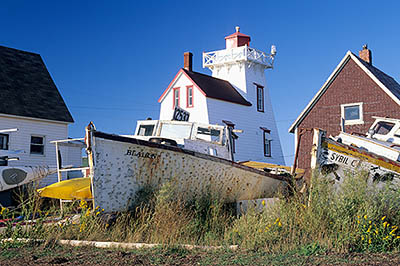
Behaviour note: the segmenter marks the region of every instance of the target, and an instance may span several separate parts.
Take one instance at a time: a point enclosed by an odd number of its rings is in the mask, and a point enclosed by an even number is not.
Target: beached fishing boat
[[[376,120],[366,134],[351,134],[344,132],[335,137],[327,137],[325,132],[318,129],[314,129],[314,135],[312,157],[312,168],[319,168],[322,173],[327,175],[337,182],[342,182],[344,177],[349,174],[360,172],[360,170],[369,171],[370,182],[389,181],[400,182],[400,120],[397,119],[383,118],[376,117]]]
[[[273,174],[266,171],[240,164],[233,161],[232,143],[233,129],[225,126],[215,125],[207,125],[191,122],[147,120],[138,122],[135,135],[129,136],[115,135],[97,131],[92,123],[86,128],[86,141],[92,186],[92,191],[95,207],[99,206],[107,212],[128,210],[132,207],[137,199],[137,192],[148,186],[157,187],[166,182],[171,182],[186,199],[190,199],[203,196],[210,192],[218,194],[223,201],[230,202],[274,196],[277,191],[286,187],[285,178],[277,174]]]

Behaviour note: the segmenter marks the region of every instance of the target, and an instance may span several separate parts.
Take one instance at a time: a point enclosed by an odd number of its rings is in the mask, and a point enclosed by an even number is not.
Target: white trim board
[[[0,112],[0,117],[12,118],[19,119],[29,120],[45,122],[49,123],[62,124],[66,124],[66,125],[74,123],[74,122],[59,121],[55,120],[51,120],[38,118],[22,116],[12,115],[1,113]]]

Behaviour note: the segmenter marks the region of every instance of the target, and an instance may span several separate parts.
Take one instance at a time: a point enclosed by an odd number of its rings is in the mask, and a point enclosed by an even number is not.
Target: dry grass
[[[40,214],[40,218],[36,224],[25,230],[20,224],[12,229],[11,225],[2,233],[1,237],[24,237],[45,239],[49,242],[58,239],[72,239],[129,242],[159,243],[168,245],[183,244],[216,245],[228,245],[237,244],[242,248],[252,250],[265,250],[269,252],[284,252],[301,249],[305,252],[315,252],[315,250],[332,250],[337,252],[370,251],[377,252],[399,250],[400,238],[397,227],[400,223],[400,191],[397,185],[389,184],[385,186],[367,185],[365,172],[355,176],[349,176],[338,190],[325,178],[318,175],[313,176],[313,190],[307,195],[297,193],[289,199],[282,197],[277,203],[261,212],[251,209],[244,215],[238,217],[234,214],[232,206],[222,204],[216,196],[210,194],[191,202],[181,200],[175,188],[167,184],[157,191],[146,189],[142,191],[133,211],[114,215],[104,215],[101,209],[92,210],[84,203],[71,204],[69,213],[77,212],[81,215],[75,220],[65,220],[57,224],[46,226],[44,222],[47,217],[61,214],[55,206],[43,210],[42,201],[35,196],[24,203],[18,213],[28,217]],[[2,217],[14,218],[17,213],[3,210]]]

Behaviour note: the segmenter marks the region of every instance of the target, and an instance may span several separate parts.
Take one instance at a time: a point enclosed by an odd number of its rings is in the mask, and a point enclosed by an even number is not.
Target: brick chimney
[[[190,52],[185,52],[184,55],[184,68],[189,71],[192,71],[192,60],[193,54]]]
[[[369,51],[367,44],[366,44],[362,46],[364,47],[363,48],[360,52],[359,50],[359,56],[363,61],[367,62],[367,63],[372,65],[372,53],[370,49]]]

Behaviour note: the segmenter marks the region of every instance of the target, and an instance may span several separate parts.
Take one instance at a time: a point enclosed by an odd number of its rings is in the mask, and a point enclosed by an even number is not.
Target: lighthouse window
[[[173,91],[173,108],[175,108],[175,106],[179,106],[180,99],[179,96],[180,95],[179,90],[180,92],[179,88],[174,88]]]
[[[193,86],[188,86],[187,89],[187,107],[193,107]]]
[[[264,112],[264,87],[260,86],[261,85],[256,85],[257,87],[257,111],[262,112]]]
[[[270,134],[270,130],[266,128],[262,127],[260,127],[263,131],[263,140],[264,156],[267,157],[271,157],[271,142],[272,140]]]

